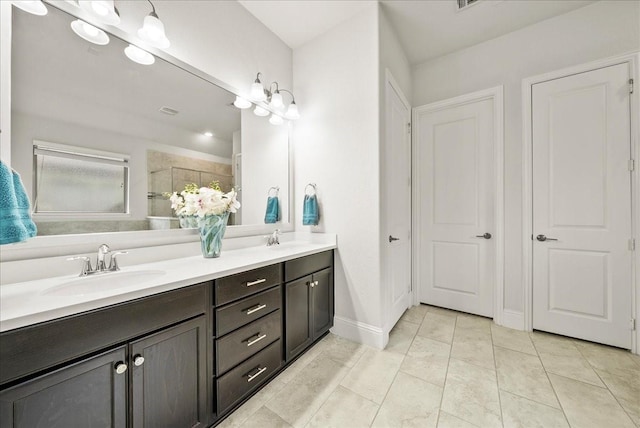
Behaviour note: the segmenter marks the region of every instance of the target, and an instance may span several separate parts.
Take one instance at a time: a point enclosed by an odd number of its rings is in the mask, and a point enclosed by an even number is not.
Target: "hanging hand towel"
[[[269,196],[267,200],[266,212],[264,222],[265,220],[265,224],[269,224],[276,223],[280,218],[279,205],[279,201],[277,196]]]
[[[303,209],[303,225],[318,225],[319,221],[319,213],[317,199],[315,194],[313,195],[305,195]]]
[[[37,229],[31,218],[30,209],[30,203],[19,175],[2,162],[0,160],[0,245],[23,241],[37,235]]]

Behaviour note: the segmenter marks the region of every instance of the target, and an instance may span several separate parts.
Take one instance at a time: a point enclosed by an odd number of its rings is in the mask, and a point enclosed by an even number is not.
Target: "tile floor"
[[[360,345],[331,334],[327,336],[223,422],[219,427],[329,427],[346,428],[369,427],[588,427],[605,428],[640,427],[640,357],[618,349],[544,333],[526,333],[496,326],[488,319],[429,306],[421,305],[407,311],[392,331],[388,347],[383,351]]]

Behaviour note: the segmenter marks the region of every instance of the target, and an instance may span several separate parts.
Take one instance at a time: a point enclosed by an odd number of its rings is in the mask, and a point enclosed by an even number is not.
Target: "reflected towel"
[[[0,161],[0,245],[23,241],[37,235],[37,229],[31,218],[30,203],[20,178],[19,174],[13,171],[6,165]]]
[[[318,204],[317,200],[316,195],[305,195],[303,209],[303,225],[318,225],[319,221],[319,215]]]
[[[266,212],[264,222],[265,220],[265,224],[269,224],[276,223],[280,218],[279,201],[277,196],[269,196],[267,200]]]

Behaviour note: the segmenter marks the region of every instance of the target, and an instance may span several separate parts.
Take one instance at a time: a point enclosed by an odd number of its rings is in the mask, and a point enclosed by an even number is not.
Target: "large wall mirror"
[[[149,66],[130,61],[123,52],[129,43],[111,33],[108,45],[96,45],[77,36],[70,27],[76,17],[51,5],[47,16],[34,16],[13,7],[12,68],[11,151],[12,167],[20,173],[35,209],[34,216],[40,235],[56,235],[180,228],[163,193],[182,190],[187,182],[204,186],[216,180],[225,192],[236,187],[242,207],[230,220],[230,227],[258,230],[264,221],[267,197],[277,194],[280,202],[280,226],[290,223],[290,182],[289,125],[274,126],[265,118],[233,106],[234,94],[216,85],[213,80],[164,54]]]

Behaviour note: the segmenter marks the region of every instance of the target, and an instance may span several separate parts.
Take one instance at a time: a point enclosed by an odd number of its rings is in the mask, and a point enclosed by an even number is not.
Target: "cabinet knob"
[[[135,366],[139,366],[143,365],[143,364],[145,360],[143,356],[139,354],[135,356],[134,357],[134,364]]]
[[[126,366],[128,365],[123,362],[119,362],[115,364],[115,370],[117,374],[121,374],[125,373],[128,367]]]

